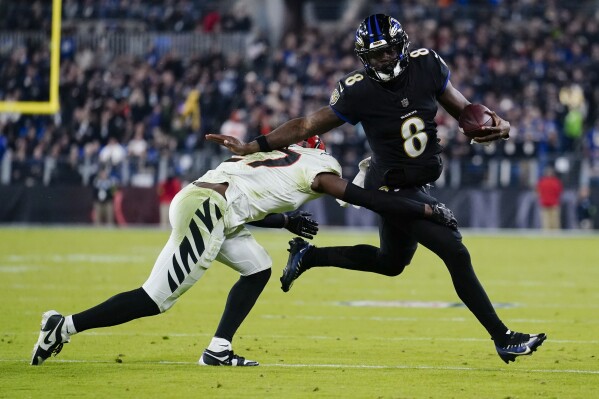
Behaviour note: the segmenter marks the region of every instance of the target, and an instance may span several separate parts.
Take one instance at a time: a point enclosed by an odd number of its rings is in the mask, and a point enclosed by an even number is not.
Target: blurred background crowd
[[[423,47],[435,49],[450,66],[452,83],[473,102],[482,102],[512,123],[511,140],[487,146],[473,145],[459,132],[456,121],[440,108],[437,120],[446,166],[438,187],[519,187],[535,189],[549,167],[565,186],[583,193],[599,183],[599,11],[598,1],[524,0],[297,1],[105,0],[63,0],[60,75],[60,111],[52,116],[0,113],[0,185],[92,185],[100,177],[111,180],[115,186],[155,187],[175,178],[184,182],[194,179],[230,155],[203,139],[206,133],[224,133],[247,141],[272,130],[283,122],[325,105],[338,78],[361,66],[353,51],[355,30],[360,20],[369,13],[383,12],[396,17],[409,35],[413,50]],[[0,0],[0,101],[47,101],[49,94],[49,47],[51,0],[24,2]],[[342,164],[345,177],[354,177],[358,162],[370,153],[360,126],[345,125],[323,136],[329,150]]]

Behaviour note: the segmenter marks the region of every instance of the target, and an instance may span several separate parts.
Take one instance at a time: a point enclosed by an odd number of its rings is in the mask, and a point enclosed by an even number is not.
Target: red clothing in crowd
[[[159,200],[161,204],[169,204],[177,193],[181,190],[181,181],[177,178],[169,178],[159,184],[158,190]]]
[[[205,15],[202,21],[202,28],[204,32],[208,33],[216,31],[221,20],[221,17],[218,11],[211,11]]]
[[[558,177],[554,176],[542,176],[538,182],[537,186],[537,190],[539,197],[540,204],[544,207],[554,207],[560,205],[560,199],[563,189],[562,183]]]

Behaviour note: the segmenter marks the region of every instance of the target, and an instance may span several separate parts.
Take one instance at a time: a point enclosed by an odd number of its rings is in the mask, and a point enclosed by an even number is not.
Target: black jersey
[[[339,118],[354,125],[361,122],[373,153],[371,167],[371,171],[380,185],[399,186],[421,185],[432,182],[441,174],[441,163],[439,155],[442,149],[438,142],[436,124],[434,120],[437,112],[437,99],[445,90],[450,74],[448,66],[433,50],[422,48],[411,52],[409,64],[404,72],[392,82],[382,83],[370,79],[363,70],[357,70],[342,78],[331,95],[330,106]],[[388,177],[398,170],[401,174],[401,183],[394,184]]]

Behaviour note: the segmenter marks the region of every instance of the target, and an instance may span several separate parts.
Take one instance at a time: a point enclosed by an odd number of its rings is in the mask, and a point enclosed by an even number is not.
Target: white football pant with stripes
[[[215,259],[237,271],[244,277],[271,268],[272,260],[264,248],[258,244],[247,228],[242,225],[229,230],[225,226],[226,213],[234,211],[234,206],[228,209],[226,199],[214,190],[198,187],[190,183],[176,195],[170,206],[169,215],[172,231],[168,241],[158,257],[150,275],[142,287],[155,302],[162,313],[173,306],[177,299],[197,282]]]

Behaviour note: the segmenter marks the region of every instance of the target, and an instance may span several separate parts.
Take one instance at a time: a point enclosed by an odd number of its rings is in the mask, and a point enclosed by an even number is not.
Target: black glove
[[[307,239],[312,239],[314,235],[316,235],[318,231],[318,222],[312,219],[308,218],[308,216],[311,216],[311,213],[303,211],[297,210],[290,213],[286,214],[287,219],[284,227],[292,233]]]
[[[430,215],[430,219],[437,223],[445,226],[450,228],[454,230],[458,230],[458,224],[452,211],[448,208],[442,203],[438,203],[431,206],[432,210],[432,214]]]

